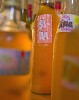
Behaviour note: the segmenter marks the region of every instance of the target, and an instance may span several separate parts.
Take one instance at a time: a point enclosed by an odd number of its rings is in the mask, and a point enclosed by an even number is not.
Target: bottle
[[[22,28],[20,24],[20,0],[6,0],[4,5],[5,7],[3,8],[5,8],[3,12],[6,10],[6,19],[4,23],[0,26],[0,99],[3,100],[28,100],[29,98],[30,90],[30,81],[31,77],[30,66],[29,67],[30,61],[30,55],[31,45],[31,41],[28,35],[27,36],[27,31],[23,29]]]
[[[2,4],[2,0],[0,2],[0,8]]]
[[[40,8],[41,0],[34,0],[33,9],[33,23],[35,19],[39,9]]]
[[[32,38],[31,34],[32,35],[30,24],[28,18],[28,0],[21,0],[20,4],[21,8],[21,26],[22,24],[23,28],[27,28],[27,32],[30,37],[31,40]]]
[[[2,24],[5,20],[6,18],[5,13],[6,12],[2,13],[4,9],[4,6],[5,0],[1,0],[0,3],[1,3],[0,8],[0,25],[2,25]]]
[[[62,14],[61,9],[61,0],[55,0],[55,8],[57,12],[57,13],[60,17],[61,12]]]
[[[41,0],[41,4],[36,18],[34,22],[33,35],[32,53],[32,69],[33,67],[32,74],[32,91],[33,93],[42,94],[50,94],[51,92],[51,77],[52,71],[51,73],[52,67],[52,60],[53,46],[53,42],[56,30],[57,30],[58,22],[59,24],[59,19],[55,10],[54,5],[54,1],[52,0]]]
[[[63,97],[65,94],[66,95],[67,95],[66,99],[65,99],[64,98],[64,96],[63,98],[63,100],[66,100],[68,99],[68,100],[72,99],[70,100],[79,100],[79,43],[78,45],[79,39],[79,25],[76,29],[71,32],[70,33],[66,38],[65,48],[63,56],[64,58],[64,63],[63,61],[65,70],[64,74],[63,83],[63,89],[64,87],[63,92],[64,90]],[[78,21],[79,23],[79,18]]]
[[[55,0],[55,7],[57,14],[59,17],[61,19],[64,12],[64,0]]]
[[[20,5],[21,3],[21,22],[26,24],[27,22],[28,24],[28,12],[27,12],[28,0],[21,0]]]
[[[32,4],[28,4],[28,20],[30,24],[31,27],[32,24]]]
[[[79,89],[74,87],[77,85],[74,83],[74,79],[76,79],[76,76],[74,76],[75,72],[76,68],[75,70],[74,60],[76,60],[72,57],[75,53],[77,54],[76,50],[78,50],[78,46],[76,49],[76,44],[74,44],[71,42],[71,38],[67,38],[70,33],[71,37],[73,37],[71,30],[72,32],[77,26],[78,28],[79,22],[79,0],[65,0],[65,9],[64,14],[61,19],[60,22],[56,35],[54,41],[53,58],[52,75],[52,100],[79,100]],[[75,40],[76,41],[73,42],[78,44],[75,37],[74,36]],[[73,51],[75,52],[73,55]],[[70,62],[68,61],[72,61],[72,63]],[[67,41],[69,42],[66,43],[66,41]],[[73,48],[70,47],[74,46],[73,47]],[[67,47],[66,46],[67,43]]]

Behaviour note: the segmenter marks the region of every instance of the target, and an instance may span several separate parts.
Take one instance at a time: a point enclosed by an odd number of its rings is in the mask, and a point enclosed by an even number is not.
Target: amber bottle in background
[[[53,42],[54,38],[57,28],[59,21],[59,19],[55,10],[54,5],[54,1],[52,0],[41,0],[41,4],[36,18],[34,24],[33,31],[32,35],[33,33],[33,37],[32,52],[32,70],[33,68],[32,77],[32,91],[33,93],[42,94],[50,94],[51,92],[51,77],[52,71],[51,73],[52,67],[52,60],[53,56],[52,58],[53,50]]]
[[[20,24],[20,0],[6,0],[5,3],[4,8],[5,8],[3,12],[6,10],[6,19],[4,23],[0,27],[0,100],[29,100],[29,95],[30,89],[29,91],[30,85],[31,74],[30,69],[30,52],[29,52],[31,49],[31,41],[28,35],[27,36],[27,31],[23,29],[22,28]]]
[[[79,67],[79,63],[78,59],[79,61],[78,55],[79,57],[79,46],[77,46],[78,44],[78,40],[79,40],[77,36],[78,35],[77,32],[74,32],[74,34],[72,34],[72,30],[79,26],[79,0],[65,0],[65,9],[64,14],[61,19],[60,22],[57,33],[56,34],[54,42],[53,60],[52,73],[52,100],[79,100],[79,89],[78,85],[79,87],[78,81],[79,81],[78,77],[78,73],[79,73],[77,68]]]
[[[31,37],[32,34],[31,29],[30,22],[28,18],[28,0],[19,0],[21,1],[20,6],[21,4],[21,26],[22,24],[23,28],[27,28],[27,32],[31,39],[32,39],[32,35]]]
[[[33,23],[34,21],[36,16],[40,7],[41,1],[42,0],[34,0],[33,9]]]
[[[2,25],[2,24],[5,20],[6,19],[5,14],[6,16],[5,11],[3,14],[5,0],[0,0],[0,25]]]
[[[0,8],[2,4],[2,0],[0,2]]]
[[[0,10],[1,12],[1,8],[3,7],[3,4],[4,0],[0,0]]]

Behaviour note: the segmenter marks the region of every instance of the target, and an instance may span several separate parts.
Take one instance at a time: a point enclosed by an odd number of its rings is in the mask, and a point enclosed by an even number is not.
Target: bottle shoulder
[[[56,12],[54,6],[53,8],[53,4],[41,4],[38,12],[37,15],[44,14],[49,14],[47,13],[52,14],[54,13],[52,12]]]
[[[5,21],[0,28],[0,31],[6,31],[19,32],[24,31],[25,33],[25,31],[21,26],[19,22],[17,23],[16,23],[13,21]]]
[[[0,47],[7,48],[16,48],[18,50],[31,50],[31,39],[30,39],[28,34],[27,31],[25,31],[21,25],[20,27],[17,25],[12,26],[14,25],[10,26],[9,26],[11,23],[10,22],[6,23],[9,24],[6,26],[4,26],[0,28],[0,45],[1,43]],[[13,21],[12,23],[13,24]]]

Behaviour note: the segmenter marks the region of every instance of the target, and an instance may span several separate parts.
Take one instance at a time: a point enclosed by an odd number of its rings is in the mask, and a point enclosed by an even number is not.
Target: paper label
[[[29,72],[30,57],[30,52],[29,51],[27,52],[15,50],[9,49],[2,49],[4,48],[0,49],[0,74],[4,75],[7,74],[28,74]]]
[[[36,26],[37,24],[37,42],[40,43],[52,43],[52,15],[50,14],[44,14],[39,16],[38,15],[37,22]]]
[[[66,88],[74,89],[78,89],[79,81],[79,57],[71,56],[72,55],[67,55],[65,56],[64,57],[64,71],[63,84]]]
[[[20,21],[20,24],[24,27],[26,27],[26,22]]]
[[[71,14],[64,14],[61,19],[60,22],[57,32],[70,32],[74,29],[79,25],[79,16],[78,16]]]

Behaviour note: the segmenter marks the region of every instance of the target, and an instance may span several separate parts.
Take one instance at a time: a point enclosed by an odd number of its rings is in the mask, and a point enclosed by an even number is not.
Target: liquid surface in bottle
[[[33,31],[33,42],[32,49],[33,53],[32,58],[33,59],[32,63],[33,69],[32,84],[32,91],[38,94],[49,94],[51,91],[51,75],[52,63],[53,43],[54,38],[57,28],[59,20],[58,16],[57,16],[56,12],[52,3],[45,3],[41,4],[41,5],[37,15],[36,19],[34,23],[34,27],[35,29]],[[44,25],[46,25],[45,29],[44,30]],[[45,24],[44,21],[48,21]],[[48,32],[48,34],[45,33]],[[36,27],[35,25],[36,23]],[[43,19],[44,17],[44,20]],[[42,34],[43,33],[45,34]]]
[[[30,99],[28,98],[29,96],[28,97],[30,90],[29,90],[30,88],[30,82],[31,76],[30,72],[25,74],[5,74],[4,72],[2,75],[0,71],[0,99],[3,100],[24,100],[28,99],[26,100]],[[29,37],[26,32],[15,32],[17,31],[13,32],[8,32],[4,31],[6,32],[0,32],[0,48],[4,49],[5,51],[5,49],[14,50],[23,51],[27,52],[31,50],[31,39],[30,41]],[[1,61],[1,57],[0,59]]]

